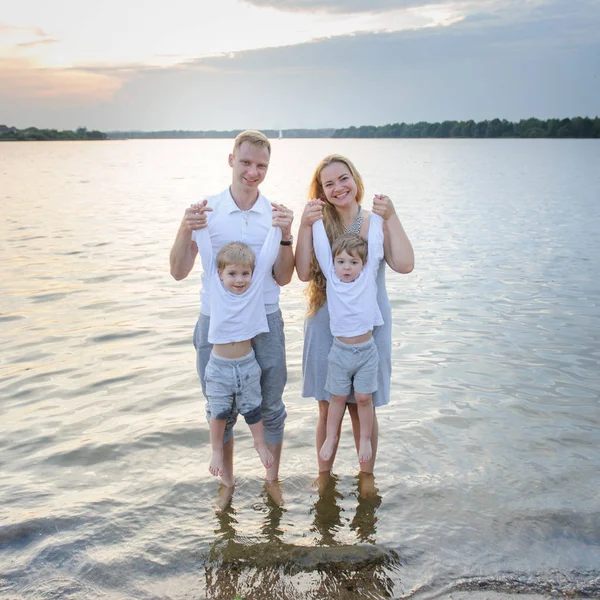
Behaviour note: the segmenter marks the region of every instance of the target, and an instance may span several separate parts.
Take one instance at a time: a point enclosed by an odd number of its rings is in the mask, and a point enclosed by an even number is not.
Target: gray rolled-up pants
[[[267,315],[269,332],[260,334],[252,339],[252,347],[261,370],[262,417],[264,430],[265,442],[271,445],[282,444],[285,420],[287,415],[282,397],[287,378],[284,326],[281,309]],[[211,318],[201,313],[195,327],[193,340],[196,351],[196,368],[201,381],[202,390],[206,399],[206,383],[204,375],[212,349],[212,344],[208,342],[208,331]],[[233,438],[233,428],[237,419],[238,412],[234,404],[230,415],[227,420],[223,443]],[[206,408],[207,420],[210,420],[210,410],[207,402]]]

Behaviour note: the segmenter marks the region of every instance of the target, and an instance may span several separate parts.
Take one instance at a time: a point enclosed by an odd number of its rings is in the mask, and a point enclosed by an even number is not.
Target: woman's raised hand
[[[373,200],[372,212],[380,216],[385,220],[396,214],[394,206],[391,200],[388,196],[381,194],[375,194]]]
[[[325,202],[319,199],[312,199],[306,204],[302,215],[301,220],[300,227],[312,227],[312,225],[323,217],[323,207],[325,204]]]

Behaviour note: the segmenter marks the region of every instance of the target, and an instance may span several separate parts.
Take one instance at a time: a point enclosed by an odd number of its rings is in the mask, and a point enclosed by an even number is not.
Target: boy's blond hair
[[[368,251],[368,246],[367,242],[363,237],[356,233],[347,233],[343,234],[335,240],[332,246],[332,255],[334,260],[341,252],[345,252],[353,257],[360,258],[364,265],[366,262]]]
[[[217,254],[217,269],[220,272],[226,269],[228,265],[235,264],[250,268],[253,272],[255,265],[255,253],[249,246],[241,242],[231,242],[231,243],[224,245]]]
[[[269,139],[261,132],[256,130],[245,130],[238,134],[234,141],[233,152],[234,156],[242,143],[247,142],[252,145],[259,147],[266,147],[270,157],[271,147]]]

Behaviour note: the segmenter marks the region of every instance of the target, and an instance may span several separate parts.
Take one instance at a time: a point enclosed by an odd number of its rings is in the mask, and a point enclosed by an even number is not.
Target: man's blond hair
[[[256,130],[245,130],[238,134],[234,141],[233,152],[234,156],[242,143],[247,142],[254,146],[267,148],[270,157],[271,147],[269,139],[262,133]]]

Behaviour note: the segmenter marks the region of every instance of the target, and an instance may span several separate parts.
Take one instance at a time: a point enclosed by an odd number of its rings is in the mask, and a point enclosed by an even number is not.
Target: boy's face
[[[334,259],[334,267],[336,274],[342,282],[351,282],[357,279],[361,272],[363,267],[363,262],[359,257],[350,255],[345,251],[341,251]]]
[[[225,288],[229,291],[235,294],[241,294],[249,288],[252,278],[252,270],[249,266],[232,263],[226,266],[224,270],[219,270],[219,276]]]

